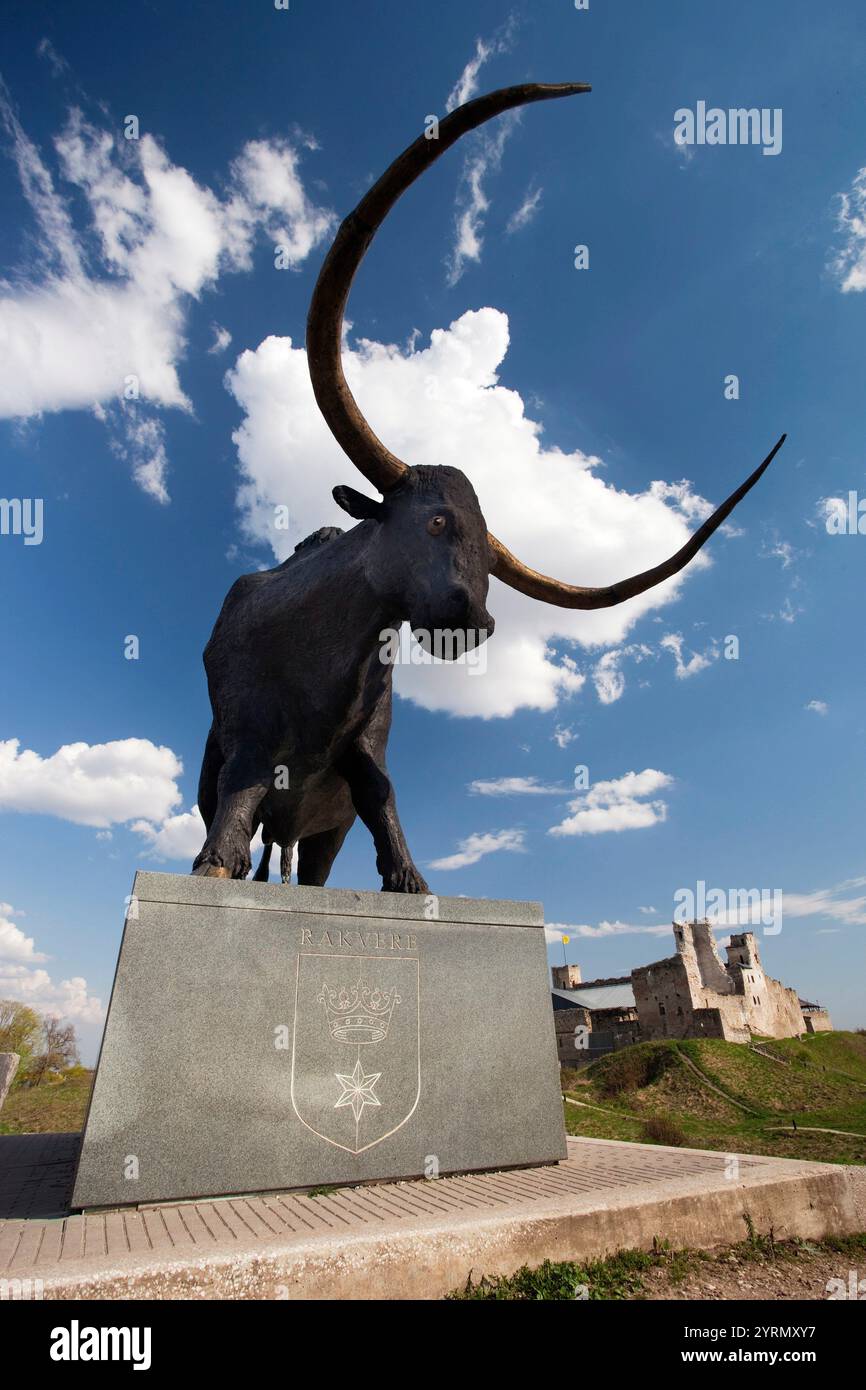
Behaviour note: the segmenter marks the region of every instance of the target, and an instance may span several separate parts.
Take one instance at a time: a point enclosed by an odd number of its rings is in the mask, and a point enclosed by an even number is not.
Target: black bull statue
[[[308,537],[282,565],[239,578],[229,591],[204,654],[213,717],[200,775],[199,804],[208,835],[192,869],[199,875],[243,878],[251,871],[250,842],[260,824],[266,848],[255,877],[266,880],[272,844],[280,845],[283,882],[290,878],[292,848],[298,844],[298,883],[324,885],[347,832],[358,814],[372,834],[384,890],[419,893],[428,891],[404,838],[385,761],[392,705],[392,665],[382,658],[382,633],[408,621],[413,630],[463,632],[468,647],[492,634],[494,624],[485,607],[490,575],[540,601],[568,608],[591,609],[618,604],[681,571],[762,475],[785,438],[671,559],[605,588],[585,588],[562,583],[526,567],[489,533],[472,484],[457,467],[411,467],[390,453],[364,419],[347,385],[340,360],[344,310],[354,275],[378,227],[401,194],[460,137],[498,114],[527,103],[589,91],[585,84],[530,85],[501,89],[461,106],[441,121],[436,139],[422,135],[400,155],[343,222],[321,270],[311,301],[305,340],[315,398],[335,438],[362,474],[383,495],[380,502],[343,485],[333,490],[336,502],[360,523],[347,532],[328,527]]]

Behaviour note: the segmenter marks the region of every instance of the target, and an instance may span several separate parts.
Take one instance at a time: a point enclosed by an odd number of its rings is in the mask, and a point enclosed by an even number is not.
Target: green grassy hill
[[[58,1077],[47,1080],[37,1087],[14,1084],[0,1112],[0,1134],[71,1132],[83,1130],[94,1072],[82,1067],[75,1067]]]
[[[712,1040],[668,1041],[640,1044],[602,1058],[582,1071],[563,1071],[566,1125],[570,1134],[644,1142],[680,1142],[697,1148],[759,1153],[823,1161],[866,1163],[866,1035],[841,1032],[815,1035],[805,1039],[767,1040],[759,1045],[771,1055],[763,1055],[741,1045]],[[83,1127],[93,1072],[76,1067],[60,1078],[34,1088],[15,1085],[0,1113],[0,1133],[76,1131]],[[656,1127],[663,1123],[672,1128],[669,1136]],[[845,1130],[850,1134],[831,1134],[828,1130]]]
[[[567,1129],[571,1134],[652,1142],[678,1142],[700,1148],[759,1153],[823,1161],[866,1163],[866,1036],[852,1033],[829,1033],[800,1039],[768,1040],[759,1044],[771,1055],[763,1055],[745,1046],[713,1040],[664,1041],[636,1045],[602,1058],[584,1070],[563,1072]],[[661,1125],[672,1127],[666,1141]]]

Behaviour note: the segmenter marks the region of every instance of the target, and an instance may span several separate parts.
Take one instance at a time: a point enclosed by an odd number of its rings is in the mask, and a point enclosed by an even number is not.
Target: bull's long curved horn
[[[439,123],[437,139],[422,135],[397,158],[342,223],[322,267],[311,300],[307,323],[306,343],[309,368],[316,401],[335,438],[351,460],[374,486],[383,492],[397,484],[407,465],[388,450],[364,419],[347,385],[341,363],[342,320],[353,278],[379,226],[402,193],[460,137],[501,113],[524,104],[590,91],[588,84],[563,84],[528,84],[500,89],[460,106]]]
[[[647,590],[682,570],[695,556],[708,539],[761,477],[787,438],[784,433],[760,465],[699,528],[674,556],[650,569],[606,587],[590,588],[568,585],[526,567],[494,537],[487,533],[491,552],[491,573],[510,586],[534,598],[562,607],[578,609],[593,609],[613,606]]]
[[[353,278],[379,226],[402,193],[459,138],[499,114],[528,103],[591,91],[589,84],[526,84],[500,89],[457,108],[440,122],[436,140],[422,135],[396,159],[342,223],[322,267],[311,299],[306,336],[308,363],[316,400],[328,425],[346,454],[374,486],[385,493],[399,481],[408,466],[386,448],[363,417],[345,379],[341,359],[343,317]],[[735,492],[711,515],[676,554],[658,566],[606,587],[592,588],[566,584],[526,567],[493,534],[488,534],[492,574],[511,587],[542,601],[566,608],[591,609],[612,606],[649,589],[683,569],[761,476],[787,437],[783,434],[765,460]]]

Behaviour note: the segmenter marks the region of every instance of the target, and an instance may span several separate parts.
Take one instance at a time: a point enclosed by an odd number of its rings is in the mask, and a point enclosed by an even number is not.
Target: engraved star
[[[375,1093],[374,1088],[382,1073],[364,1074],[359,1059],[351,1076],[336,1073],[335,1075],[343,1088],[343,1093],[335,1103],[334,1108],[351,1106],[357,1124],[366,1105],[379,1106],[380,1102]]]

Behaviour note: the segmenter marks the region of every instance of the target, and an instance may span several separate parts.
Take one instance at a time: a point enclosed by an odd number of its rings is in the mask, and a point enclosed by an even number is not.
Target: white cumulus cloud
[[[86,980],[78,976],[55,983],[41,964],[48,959],[43,953],[36,951],[34,940],[26,935],[11,921],[11,917],[23,915],[7,903],[0,903],[0,997],[22,1002],[43,1015],[48,1014],[84,1023],[100,1024],[105,1014],[100,998],[89,995]]]
[[[0,811],[51,815],[74,823],[103,829],[141,817],[150,820],[164,820],[182,799],[175,780],[182,773],[182,764],[171,749],[137,737],[95,745],[82,742],[64,745],[47,758],[32,750],[22,749],[18,739],[0,741]]]
[[[34,939],[27,936],[10,919],[18,914],[9,903],[0,903],[0,962],[40,962],[46,959],[44,955],[36,952]]]
[[[555,836],[591,835],[644,828],[663,822],[667,815],[667,805],[662,799],[646,800],[655,793],[672,785],[674,779],[669,775],[654,769],[646,769],[641,772],[630,772],[619,778],[595,783],[584,793],[569,803],[570,816],[557,825],[550,828],[548,834]]]
[[[86,1024],[97,1024],[103,1021],[105,1012],[101,999],[88,993],[87,981],[82,977],[76,976],[55,983],[47,971],[42,968],[33,969],[23,964],[6,964],[0,961],[0,997],[9,998],[25,1004],[41,1015],[50,1015]]]
[[[414,342],[404,348],[363,340],[344,349],[344,368],[353,393],[377,434],[401,457],[416,465],[448,464],[462,468],[474,483],[490,529],[527,564],[564,580],[589,585],[607,584],[657,564],[680,548],[709,504],[680,483],[671,490],[649,482],[645,492],[632,494],[599,475],[600,459],[543,444],[542,425],[528,416],[520,393],[499,385],[497,372],[508,350],[509,336],[507,315],[490,307],[466,312],[446,329],[435,329],[426,347]],[[304,351],[286,338],[269,337],[255,350],[242,353],[226,379],[245,416],[234,437],[242,470],[238,499],[246,536],[269,543],[279,562],[288,557],[297,541],[322,525],[347,523],[329,494],[336,483],[359,484],[359,477],[329,432],[314,402]],[[465,715],[508,716],[521,706],[550,711],[585,685],[572,656],[575,645],[596,648],[620,644],[640,617],[673,601],[685,580],[683,574],[610,610],[579,612],[537,603],[492,579],[489,606],[498,626],[486,649],[486,672],[446,663],[396,666],[397,691],[427,708]],[[287,506],[293,525],[276,529],[274,507]],[[689,574],[711,562],[702,553],[691,563]]]
[[[189,812],[180,812],[155,823],[144,819],[135,822],[129,827],[133,832],[141,836],[147,847],[146,857],[161,861],[180,861],[190,866],[204,844],[206,833],[204,822],[197,804]],[[250,852],[255,868],[264,847],[260,827],[251,841]],[[280,848],[274,847],[270,863],[270,878],[280,880]],[[292,868],[293,875],[297,873],[297,847],[293,849]]]
[[[249,270],[255,238],[259,233],[285,248],[285,264],[295,269],[332,228],[335,216],[308,199],[298,172],[298,151],[285,140],[250,141],[233,163],[223,195],[197,183],[184,168],[174,165],[158,141],[146,131],[128,141],[71,109],[66,125],[54,141],[55,171],[20,124],[5,88],[0,83],[0,117],[37,230],[38,251],[13,282],[0,283],[0,417],[25,418],[66,409],[93,409],[112,431],[117,451],[129,459],[138,484],[158,501],[167,501],[165,449],[154,408],[191,409],[177,370],[186,350],[187,309],[228,271]],[[86,206],[87,220],[82,227],[73,222],[69,190],[74,190]]]

